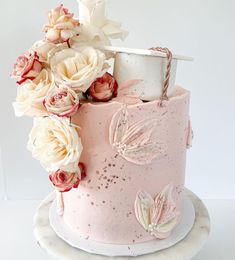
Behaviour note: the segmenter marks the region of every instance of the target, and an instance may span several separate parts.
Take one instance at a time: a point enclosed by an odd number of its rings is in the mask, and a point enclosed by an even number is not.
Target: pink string
[[[167,48],[157,47],[153,47],[149,50],[165,53],[168,61],[166,70],[165,77],[162,89],[162,93],[160,99],[160,105],[162,105],[162,103],[164,100],[168,100],[167,91],[168,91],[170,76],[171,68],[172,56],[172,52]]]

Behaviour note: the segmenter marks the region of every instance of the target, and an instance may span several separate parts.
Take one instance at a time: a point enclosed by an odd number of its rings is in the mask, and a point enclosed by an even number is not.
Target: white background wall
[[[177,82],[192,92],[191,107],[191,114],[195,136],[193,148],[188,152],[186,185],[203,198],[235,198],[235,118],[235,50],[235,0],[146,0],[142,1],[132,0],[109,0],[108,9],[109,18],[123,22],[123,26],[131,32],[123,45],[129,47],[148,48],[154,46],[166,46],[172,49],[175,53],[192,56],[196,59],[193,63],[185,62],[180,63],[178,67]],[[0,199],[4,196],[4,176],[6,185],[7,196],[11,199],[32,199],[43,198],[51,189],[46,173],[36,160],[32,159],[30,153],[25,149],[32,122],[31,118],[15,118],[11,104],[15,97],[17,86],[9,77],[12,66],[17,56],[29,48],[33,42],[43,37],[41,30],[43,24],[47,21],[46,12],[61,2],[57,0],[44,1],[40,0],[0,0],[1,15],[0,20],[0,81],[1,85],[0,118]],[[78,16],[76,0],[64,0],[64,5]],[[113,44],[120,45],[120,41]]]

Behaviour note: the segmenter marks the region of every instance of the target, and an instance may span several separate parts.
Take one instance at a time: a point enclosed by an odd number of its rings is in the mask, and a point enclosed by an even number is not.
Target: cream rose
[[[47,112],[43,104],[43,101],[47,95],[47,94],[50,89],[51,85],[51,74],[50,70],[43,69],[40,73],[33,81],[29,80],[25,82],[25,83],[18,87],[16,100],[13,104],[16,116],[20,117],[21,116],[25,115],[30,116],[40,116],[47,115]]]
[[[54,86],[50,92],[48,94],[45,100],[44,101],[44,105],[49,113],[51,113],[61,117],[70,117],[76,113],[80,105],[79,102],[79,98],[77,93],[70,88],[65,86]]]
[[[54,74],[56,82],[60,84],[65,84],[72,88],[77,92],[85,92],[91,85],[95,79],[102,76],[107,70],[108,66],[105,62],[106,58],[103,52],[92,47],[83,47],[75,49],[69,49],[63,50],[55,54],[51,60],[51,67]]]
[[[39,61],[45,63],[49,63],[50,59],[54,56],[55,53],[61,51],[61,50],[69,48],[67,43],[54,44],[54,43],[46,41],[47,40],[41,40],[34,43],[34,44],[31,48],[31,50],[36,52],[39,58]]]
[[[35,42],[33,46],[32,45],[31,49],[36,52],[39,58],[39,61],[42,62],[47,62],[48,60],[48,55],[51,50],[55,48],[56,48],[56,44],[44,40],[40,40],[40,41]]]
[[[78,164],[83,147],[81,141],[75,128],[70,125],[69,119],[57,117],[58,116],[49,116],[51,117],[37,118],[34,119],[34,125],[31,131],[29,136],[28,149],[32,152],[32,156],[40,161],[43,167],[49,172],[56,171],[60,169],[69,172],[79,172],[79,168]]]

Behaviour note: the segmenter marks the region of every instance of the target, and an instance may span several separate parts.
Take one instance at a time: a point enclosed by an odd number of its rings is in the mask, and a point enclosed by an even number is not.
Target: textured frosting
[[[175,202],[173,196],[172,197],[174,188],[172,184],[168,184],[157,196],[154,200],[147,192],[143,191],[138,192],[135,203],[135,211],[136,217],[142,226],[149,232],[154,236],[159,239],[163,239],[169,236],[176,225],[178,221],[179,212],[177,210]]]
[[[188,91],[178,87],[175,91],[174,96],[161,107],[158,106],[158,101],[154,101],[145,103],[132,105],[127,107],[129,118],[129,123],[134,124],[148,118],[155,118],[157,121],[157,127],[151,136],[151,140],[160,142],[167,148],[160,151],[161,155],[154,158],[147,164],[137,164],[126,160],[110,143],[110,128],[111,122],[115,113],[123,108],[124,104],[116,102],[87,104],[84,104],[72,118],[73,123],[79,126],[79,135],[83,142],[83,150],[80,161],[85,163],[87,171],[87,177],[84,181],[80,183],[79,187],[63,194],[64,208],[64,213],[63,218],[66,224],[71,228],[71,232],[76,232],[84,238],[105,243],[128,244],[147,241],[157,239],[144,229],[136,219],[134,206],[137,194],[140,190],[144,190],[154,198],[163,190],[166,185],[171,184],[175,187],[173,194],[177,212],[182,212],[182,193],[184,185],[186,148],[187,144],[189,121],[189,99],[190,95]]]

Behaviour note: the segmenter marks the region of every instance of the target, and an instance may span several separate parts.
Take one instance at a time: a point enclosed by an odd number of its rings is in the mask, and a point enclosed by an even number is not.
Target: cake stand
[[[210,221],[208,212],[202,201],[192,192],[186,189],[186,195],[191,200],[195,210],[195,221],[193,227],[186,237],[174,245],[168,248],[151,254],[139,256],[134,258],[132,257],[112,257],[112,259],[118,260],[124,259],[152,260],[156,259],[161,260],[188,260],[193,258],[201,249],[205,243],[208,237],[210,229]],[[52,228],[49,221],[49,211],[54,199],[54,194],[52,193],[41,203],[34,217],[34,234],[41,248],[45,250],[50,255],[56,259],[71,260],[75,260],[79,259],[86,260],[94,260],[111,259],[110,257],[92,254],[86,252],[73,247],[57,236],[55,232]]]

